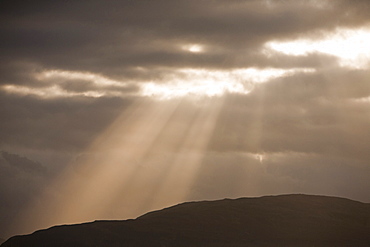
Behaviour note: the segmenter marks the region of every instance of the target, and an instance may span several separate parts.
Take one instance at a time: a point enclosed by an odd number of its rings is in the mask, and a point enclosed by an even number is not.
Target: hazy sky
[[[5,1],[0,1],[0,136],[0,230],[0,237],[27,232],[57,224],[90,221],[96,219],[123,219],[138,216],[145,212],[185,201],[290,193],[301,193],[334,195],[370,203],[370,1],[304,0],[136,0],[114,1]]]

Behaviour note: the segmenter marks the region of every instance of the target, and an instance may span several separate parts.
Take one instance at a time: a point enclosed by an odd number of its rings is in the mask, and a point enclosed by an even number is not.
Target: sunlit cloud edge
[[[187,68],[175,69],[171,71],[167,71],[161,78],[150,81],[120,81],[110,79],[101,75],[86,72],[55,70],[46,70],[40,73],[34,75],[34,79],[50,86],[40,87],[35,87],[23,85],[3,85],[0,89],[8,93],[20,95],[31,95],[43,98],[69,97],[80,96],[97,98],[106,96],[121,97],[129,96],[145,97],[149,97],[161,100],[166,100],[190,96],[203,97],[218,97],[228,93],[247,94],[251,92],[256,84],[265,83],[273,79],[285,76],[290,76],[299,73],[314,73],[316,70],[312,68],[293,68],[289,69],[267,68],[262,69],[253,68],[225,70],[214,70]],[[78,80],[87,81],[92,84],[91,89],[80,92],[65,89],[58,83],[62,80],[79,84]],[[128,92],[124,90],[129,86],[133,84],[137,85],[140,90],[133,92]]]
[[[290,40],[278,41],[280,40],[271,40],[265,43],[263,47],[263,53],[269,56],[273,56],[276,53],[280,53],[291,56],[306,56],[313,53],[319,53],[333,56],[338,58],[339,66],[354,69],[365,69],[369,67],[370,61],[370,25],[369,25],[354,29],[348,28],[337,28],[333,31],[324,33],[318,38],[301,38]]]

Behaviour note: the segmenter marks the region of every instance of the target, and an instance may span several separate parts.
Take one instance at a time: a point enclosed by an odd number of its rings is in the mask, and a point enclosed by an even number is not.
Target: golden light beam
[[[223,101],[221,99],[207,101],[203,106],[192,107],[190,111],[180,107],[178,112],[173,117],[166,128],[158,139],[158,144],[150,151],[154,153],[145,160],[143,169],[137,170],[125,187],[120,190],[120,194],[116,194],[117,201],[108,208],[113,209],[119,206],[118,212],[113,212],[116,216],[120,211],[127,210],[133,211],[134,215],[139,215],[151,210],[162,208],[177,203],[184,201],[193,184],[194,179],[197,175],[204,154],[210,137],[214,129],[215,123]]]
[[[198,177],[202,162],[212,135],[213,136],[224,101],[224,97],[203,99],[198,102],[178,100],[164,101],[138,101],[131,106],[105,131],[94,141],[86,151],[87,155],[69,166],[61,177],[45,191],[45,195],[39,199],[19,217],[17,228],[24,233],[58,224],[77,223],[101,219],[117,218],[118,214],[122,219],[137,216],[150,210],[161,208],[177,203],[185,201]],[[263,106],[261,101],[261,108],[257,110],[255,132],[255,145],[259,145],[261,130],[261,117]],[[57,191],[57,195],[49,195]]]
[[[220,110],[223,104],[223,100],[221,99],[207,101],[194,121],[181,147],[177,153],[175,159],[169,168],[166,176],[155,191],[156,196],[151,198],[152,202],[148,205],[153,208],[158,208],[180,202],[184,201],[192,187],[203,158],[206,152],[207,145],[214,130]]]
[[[82,222],[99,218],[102,212],[104,212],[111,198],[116,195],[117,189],[134,174],[140,161],[161,132],[166,123],[176,108],[179,102],[175,100],[170,103],[160,102],[153,104],[149,102],[140,102],[134,105],[124,114],[93,143],[86,153],[90,154],[94,154],[94,157],[88,157],[77,162],[77,164],[71,165],[58,180],[45,193],[44,197],[40,199],[20,216],[17,227],[29,231],[57,224]],[[51,196],[48,194],[51,191],[59,191],[59,195]]]

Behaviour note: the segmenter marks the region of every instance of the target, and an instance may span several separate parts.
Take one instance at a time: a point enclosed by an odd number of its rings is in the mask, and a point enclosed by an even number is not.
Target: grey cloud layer
[[[315,7],[315,1],[277,1],[269,5],[262,1],[129,1],[114,1],[107,3],[99,1],[80,1],[52,3],[44,2],[28,4],[3,1],[0,47],[3,61],[23,62],[34,63],[46,68],[56,68],[68,70],[82,70],[101,73],[111,76],[118,75],[124,77],[130,68],[138,66],[163,67],[218,67],[225,68],[256,65],[267,66],[279,66],[279,64],[267,61],[257,54],[253,54],[263,43],[271,39],[285,39],[291,37],[296,37],[319,30],[331,30],[338,26],[347,26],[360,25],[368,21],[367,14],[368,4],[364,1],[349,2],[345,1],[330,1],[328,7],[319,8]],[[201,43],[210,47],[209,51],[201,56],[187,53],[176,48],[175,43]],[[21,70],[14,68],[14,74],[18,74]]]
[[[233,96],[225,103],[226,107],[222,111],[212,146],[217,150],[234,150],[256,152],[284,152],[288,151],[314,153],[322,153],[335,156],[349,156],[355,159],[359,159],[366,163],[370,158],[366,144],[370,137],[368,129],[370,119],[368,102],[363,102],[355,100],[370,95],[370,87],[366,79],[368,73],[357,72],[359,73],[350,72],[346,75],[340,72],[342,81],[336,80],[338,74],[331,72],[325,79],[317,76],[302,76],[290,78],[279,79],[268,84],[258,87],[247,97]],[[358,79],[352,83],[348,83],[354,78]]]
[[[0,136],[2,146],[19,147],[27,147],[33,149],[47,149],[58,150],[77,151],[85,147],[93,140],[95,136],[107,127],[118,115],[123,110],[133,102],[129,99],[124,100],[116,98],[104,99],[95,100],[83,97],[78,97],[62,99],[41,100],[34,97],[19,97],[11,95],[1,95],[1,105],[0,110],[3,120],[0,124],[2,130]]]

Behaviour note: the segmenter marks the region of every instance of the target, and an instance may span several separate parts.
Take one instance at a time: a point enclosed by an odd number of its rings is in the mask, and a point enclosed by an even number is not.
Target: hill
[[[43,230],[37,231],[33,234],[13,237],[1,245],[1,247],[15,246],[19,247],[26,246],[141,246],[248,246],[370,246],[370,204],[363,203],[341,198],[321,196],[301,195],[283,195],[255,198],[226,199],[215,201],[189,202],[161,210],[148,213],[134,220],[116,221],[98,221],[82,224],[58,226]]]

